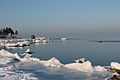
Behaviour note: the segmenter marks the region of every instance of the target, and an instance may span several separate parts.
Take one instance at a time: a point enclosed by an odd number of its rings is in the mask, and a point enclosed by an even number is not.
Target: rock
[[[108,71],[114,73],[114,75],[110,78],[106,80],[120,80],[120,70],[119,69],[111,68],[106,71]]]
[[[106,70],[113,73],[116,73],[120,74],[120,70],[113,68],[109,68],[111,69]]]
[[[31,39],[35,39],[35,35],[31,35],[31,37],[30,35]]]

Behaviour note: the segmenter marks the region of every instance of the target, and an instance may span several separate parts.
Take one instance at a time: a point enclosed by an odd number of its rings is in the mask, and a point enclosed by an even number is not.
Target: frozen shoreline
[[[0,65],[1,65],[0,68],[0,79],[3,80],[8,80],[7,78],[9,77],[9,80],[17,80],[15,79],[21,80],[27,78],[29,79],[27,80],[41,80],[39,79],[43,77],[41,75],[38,79],[38,77],[34,77],[34,75],[38,75],[39,74],[34,74],[34,72],[37,73],[35,72],[39,73],[43,73],[49,75],[63,75],[65,80],[69,80],[69,78],[73,78],[80,77],[79,75],[82,75],[87,76],[88,78],[97,78],[94,80],[98,80],[100,79],[99,77],[100,75],[102,79],[104,79],[111,76],[113,74],[109,72],[107,72],[107,68],[104,66],[92,66],[91,62],[89,61],[84,61],[81,63],[77,62],[66,64],[62,64],[59,60],[54,57],[48,60],[41,60],[37,58],[30,57],[29,55],[25,55],[25,57],[21,58],[21,57],[17,55],[17,53],[14,54],[9,52],[2,49],[0,52],[0,62],[1,60]],[[119,65],[120,65],[119,63],[113,62],[111,63],[111,67],[115,67],[119,68],[118,64]],[[92,76],[91,77],[88,77],[88,76],[88,74]],[[28,71],[27,73],[24,71]],[[71,74],[72,76],[72,77],[70,76]],[[33,72],[31,72],[32,70]],[[44,80],[44,78],[42,79]],[[95,76],[96,74],[96,77]]]

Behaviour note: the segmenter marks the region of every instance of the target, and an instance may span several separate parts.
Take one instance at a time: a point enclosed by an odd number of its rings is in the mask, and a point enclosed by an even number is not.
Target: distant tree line
[[[9,27],[4,28],[0,29],[0,35],[6,35],[10,34],[11,36],[14,35],[18,35],[18,31],[16,31],[18,30],[14,31]]]

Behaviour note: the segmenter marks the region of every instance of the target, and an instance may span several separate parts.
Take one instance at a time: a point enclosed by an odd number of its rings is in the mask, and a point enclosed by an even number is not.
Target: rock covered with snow
[[[46,38],[45,37],[41,37],[39,38],[33,39],[33,42],[36,43],[47,43],[48,42]]]
[[[111,62],[111,68],[112,68],[120,70],[120,63],[116,62]]]

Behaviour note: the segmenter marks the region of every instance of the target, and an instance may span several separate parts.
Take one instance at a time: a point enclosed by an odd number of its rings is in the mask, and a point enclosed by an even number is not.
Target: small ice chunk
[[[28,49],[27,48],[26,53],[31,52],[31,51],[32,50]]]
[[[28,48],[25,52],[29,54],[30,54],[34,53],[29,49]]]

